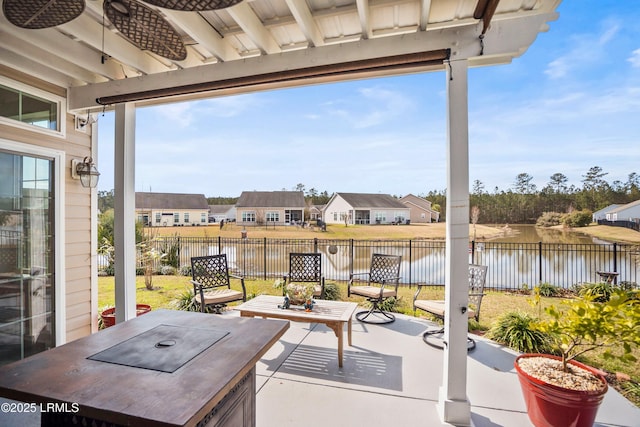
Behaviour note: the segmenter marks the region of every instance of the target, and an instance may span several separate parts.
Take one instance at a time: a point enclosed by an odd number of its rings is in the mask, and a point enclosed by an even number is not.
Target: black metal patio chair
[[[471,264],[469,267],[469,289],[468,306],[466,310],[468,317],[479,321],[480,311],[484,290],[486,280],[487,266]],[[417,309],[423,310],[441,320],[444,320],[445,312],[445,300],[422,300],[418,297],[425,285],[419,285],[413,300],[413,304],[414,316]],[[445,342],[443,341],[444,333],[444,327],[434,330],[428,330],[423,333],[423,340],[428,344],[437,348],[444,348]],[[468,337],[468,350],[475,348],[475,342],[472,338]]]
[[[215,313],[221,313],[227,303],[237,301],[246,301],[246,290],[243,276],[233,275],[229,273],[226,254],[215,255],[191,258],[192,276],[191,282],[194,287],[194,300],[202,312],[207,312],[207,308],[210,306]],[[239,280],[242,288],[242,292],[232,289],[230,279],[232,278]]]
[[[393,314],[382,309],[381,304],[389,298],[396,297],[399,284],[400,276],[401,256],[397,255],[378,254],[374,253],[371,260],[370,271],[367,273],[351,273],[348,285],[348,297],[352,294],[365,297],[371,304],[371,309],[367,311],[361,311],[356,313],[356,318],[360,321],[366,323],[382,324],[394,322],[395,318]],[[366,276],[366,285],[356,285],[358,276]],[[365,282],[361,278],[360,281]]]
[[[322,253],[290,253],[289,260],[289,273],[284,275],[285,285],[283,288],[283,296],[286,292],[286,286],[293,283],[312,284],[314,285],[313,295],[315,298],[324,299],[325,281],[322,271]]]

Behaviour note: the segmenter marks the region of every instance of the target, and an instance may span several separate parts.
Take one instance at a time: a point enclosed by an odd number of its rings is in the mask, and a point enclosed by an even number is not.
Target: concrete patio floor
[[[257,364],[257,427],[307,427],[414,426],[443,427],[437,412],[438,391],[442,381],[442,351],[426,345],[422,340],[421,334],[432,323],[408,316],[398,315],[396,322],[385,325],[366,325],[354,319],[352,347],[345,344],[343,369],[338,367],[337,354],[337,339],[333,331],[323,325],[291,322],[291,327]],[[513,363],[517,354],[484,338],[478,338],[476,348],[468,356],[468,395],[471,403],[472,421],[476,427],[505,426],[512,427],[530,426]],[[610,388],[599,411],[595,427],[640,427],[640,409],[632,405],[616,391]],[[39,416],[0,413],[0,425],[4,427],[39,426]],[[238,312],[230,310],[223,315],[237,316]]]
[[[337,340],[333,331],[323,325],[292,322],[289,330],[265,355],[257,365],[257,427],[316,426],[348,427],[363,426],[442,426],[437,410],[438,394],[442,379],[442,351],[426,345],[420,336],[432,323],[408,316],[398,315],[394,323],[383,325],[364,324],[354,319],[352,347],[345,346],[343,369],[337,366]],[[486,339],[478,338],[476,349],[470,352],[468,358],[468,395],[471,403],[472,421],[476,427],[503,426],[531,426],[513,364],[516,353]],[[610,388],[598,413],[596,426],[615,426],[640,427],[640,410]]]

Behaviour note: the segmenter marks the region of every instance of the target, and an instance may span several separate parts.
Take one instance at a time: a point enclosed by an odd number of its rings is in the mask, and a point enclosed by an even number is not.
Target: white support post
[[[447,154],[446,249],[445,310],[445,344],[443,364],[443,383],[440,389],[438,409],[443,422],[464,426],[471,424],[470,402],[467,397],[467,328],[468,318],[466,312],[468,301],[469,186],[468,131],[467,59],[449,62],[446,66],[448,109],[447,113],[448,129]]]
[[[114,179],[115,183],[114,200],[114,235],[115,257],[115,289],[116,323],[120,323],[136,317],[136,253],[135,230],[135,105],[131,103],[115,105],[115,154]]]

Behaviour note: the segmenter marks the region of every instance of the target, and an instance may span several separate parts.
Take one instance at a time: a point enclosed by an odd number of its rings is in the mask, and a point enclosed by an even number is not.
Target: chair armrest
[[[425,285],[419,284],[417,285],[417,289],[413,297],[413,302],[416,303],[415,302],[418,298],[422,290]],[[415,305],[414,306],[414,312],[415,310]]]
[[[240,280],[241,285],[243,294],[243,302],[246,302],[246,292],[244,276],[229,274],[230,279],[231,278],[234,278],[238,280]]]
[[[350,275],[347,286],[348,294],[347,296],[350,297],[350,289],[352,285],[354,277],[355,276],[362,276],[371,274],[368,272],[364,272],[366,273],[350,273]]]

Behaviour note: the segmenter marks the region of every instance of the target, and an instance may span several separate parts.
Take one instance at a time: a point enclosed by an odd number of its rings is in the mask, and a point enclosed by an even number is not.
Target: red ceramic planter
[[[101,315],[103,322],[105,328],[115,325],[115,307],[111,307],[102,311]],[[151,306],[144,304],[137,304],[136,307],[137,316],[145,314],[151,311]]]
[[[519,378],[530,421],[537,427],[592,427],[594,423],[598,409],[608,389],[607,382],[600,372],[593,368],[575,361],[570,361],[569,363],[584,369],[596,375],[605,385],[603,390],[595,392],[570,390],[553,385],[532,377],[521,370],[518,364],[519,359],[530,357],[544,357],[558,360],[562,359],[557,356],[542,354],[525,354],[516,358],[514,365]]]

